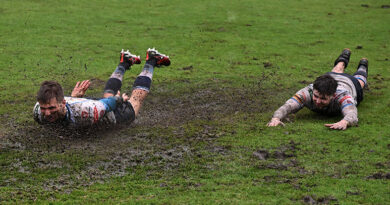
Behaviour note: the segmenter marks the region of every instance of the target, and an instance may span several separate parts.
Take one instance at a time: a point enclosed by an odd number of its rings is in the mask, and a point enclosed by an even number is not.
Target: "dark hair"
[[[61,86],[58,82],[54,81],[43,81],[41,85],[39,90],[37,94],[37,101],[41,103],[49,103],[52,98],[55,97],[57,101],[58,102],[62,102],[64,98],[63,90]]]
[[[336,91],[338,84],[336,80],[328,74],[327,74],[320,76],[314,81],[313,88],[323,95],[333,95]]]

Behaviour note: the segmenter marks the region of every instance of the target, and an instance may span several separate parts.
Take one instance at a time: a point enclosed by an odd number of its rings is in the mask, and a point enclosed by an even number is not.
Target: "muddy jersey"
[[[349,125],[356,125],[358,121],[357,110],[357,94],[354,85],[351,80],[347,77],[339,75],[331,75],[338,82],[338,86],[333,98],[328,106],[320,109],[316,107],[313,101],[313,83],[304,88],[300,90],[282,106],[274,113],[273,117],[281,119],[285,118],[288,114],[297,112],[304,107],[316,112],[329,115],[336,115],[342,113],[344,117],[343,119],[347,121]]]
[[[65,117],[61,123],[65,125],[70,125],[79,127],[80,126],[88,126],[99,123],[116,123],[115,116],[109,104],[115,103],[115,99],[106,98],[99,100],[94,100],[85,98],[65,97],[66,102],[66,106],[67,112]],[[47,123],[42,117],[40,108],[39,103],[36,103],[34,110],[34,118],[38,123],[43,124]]]

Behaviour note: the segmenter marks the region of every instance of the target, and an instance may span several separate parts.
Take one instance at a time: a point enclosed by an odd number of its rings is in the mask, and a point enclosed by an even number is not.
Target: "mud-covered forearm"
[[[291,99],[290,99],[286,101],[286,103],[277,110],[274,112],[273,117],[274,118],[284,119],[288,114],[297,112],[298,111],[302,108],[295,100]]]
[[[344,116],[343,120],[345,120],[347,121],[349,126],[356,126],[358,123],[358,114],[356,106],[352,105],[352,106],[345,107],[342,111],[342,112]]]

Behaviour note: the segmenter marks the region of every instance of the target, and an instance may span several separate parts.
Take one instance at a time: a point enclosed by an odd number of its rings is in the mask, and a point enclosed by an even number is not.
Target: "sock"
[[[367,68],[365,66],[361,65],[354,74],[353,76],[357,79],[359,79],[363,81],[366,86],[367,83],[367,76],[368,76],[367,72]]]
[[[118,90],[120,90],[122,84],[122,80],[125,72],[126,70],[126,66],[128,66],[127,70],[129,67],[128,65],[124,65],[124,63],[120,63],[116,69],[112,74],[107,82],[105,86],[104,93],[111,93],[115,95],[117,94]]]
[[[133,89],[141,89],[149,92],[150,90],[153,74],[155,64],[156,66],[156,61],[150,61],[150,60],[145,63],[143,71],[142,71],[136,79],[133,85]]]

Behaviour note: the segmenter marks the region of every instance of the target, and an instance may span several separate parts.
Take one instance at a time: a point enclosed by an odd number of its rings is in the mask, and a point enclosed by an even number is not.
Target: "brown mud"
[[[295,141],[290,141],[290,143],[286,145],[283,145],[271,151],[271,150],[264,149],[260,149],[254,152],[253,151],[253,155],[256,159],[260,160],[259,163],[258,168],[261,169],[271,169],[282,170],[293,169],[300,170],[300,172],[304,172],[304,168],[300,167],[299,168],[299,163],[296,158],[296,152],[299,150],[298,145],[300,145],[294,142]]]
[[[264,182],[269,183],[285,183],[289,184],[293,187],[298,190],[305,190],[310,187],[317,186],[316,184],[304,184],[299,180],[305,176],[303,175],[312,175],[316,173],[306,170],[300,163],[297,158],[297,153],[300,149],[300,143],[297,143],[292,140],[287,144],[283,144],[276,148],[266,149],[262,148],[257,150],[252,153],[252,158],[256,160],[253,164],[255,164],[258,169],[273,169],[278,171],[278,175],[268,175],[263,177]],[[302,198],[292,198],[291,201],[299,201],[305,204],[333,204],[339,200],[332,196],[318,197],[314,195],[312,196],[307,195]],[[287,175],[283,175],[283,171],[287,171],[285,170],[292,171]]]
[[[385,179],[390,180],[390,172],[386,173],[380,172],[378,172],[374,174],[367,177],[367,179]]]
[[[129,125],[101,126],[90,129],[69,130],[54,126],[41,126],[34,123],[21,126],[13,126],[0,140],[1,152],[11,152],[20,153],[3,171],[34,176],[38,172],[56,172],[54,176],[37,185],[47,191],[69,193],[75,188],[105,181],[108,177],[125,175],[139,167],[145,167],[150,175],[163,171],[164,175],[174,175],[187,158],[209,158],[216,154],[221,155],[231,154],[229,146],[221,146],[215,143],[216,139],[226,134],[218,128],[218,119],[223,118],[228,118],[236,113],[252,113],[267,112],[276,108],[268,99],[272,99],[273,92],[254,86],[250,89],[228,88],[213,88],[194,90],[188,93],[180,95],[163,88],[159,89],[149,95],[136,121]],[[0,186],[8,186],[17,187],[29,184],[30,192],[34,192],[31,182],[26,182],[21,178],[11,177],[0,182]],[[284,157],[283,153],[275,154]],[[12,197],[17,193],[11,193]]]
[[[328,204],[332,203],[332,204],[338,201],[337,199],[331,196],[324,197],[320,197],[312,196],[306,195],[308,196],[304,196],[302,200],[304,204],[308,204],[312,205],[319,204]]]
[[[255,113],[271,113],[277,106],[274,102],[280,101],[280,96],[293,94],[296,90],[269,90],[261,88],[261,80],[258,84],[246,85],[241,88],[217,87],[213,86],[203,89],[190,89],[184,93],[179,94],[163,85],[152,90],[135,122],[128,125],[103,126],[82,130],[70,130],[57,127],[45,127],[32,123],[18,125],[10,119],[7,123],[8,131],[1,130],[0,143],[0,152],[5,153],[16,153],[12,162],[4,162],[1,171],[5,173],[15,173],[25,175],[33,178],[38,173],[46,173],[57,172],[44,182],[34,183],[23,178],[11,177],[4,178],[0,182],[0,186],[21,188],[28,186],[33,199],[38,194],[37,187],[43,187],[45,191],[68,193],[78,187],[103,182],[109,177],[125,175],[140,167],[147,170],[147,176],[163,172],[165,176],[172,176],[180,170],[186,159],[207,159],[217,155],[232,155],[230,146],[222,146],[215,142],[218,138],[228,134],[220,129],[220,119],[229,119],[233,124],[235,114],[240,113],[247,115]],[[273,149],[260,148],[253,152],[252,160],[259,169],[290,170],[298,174],[297,177],[271,176],[263,177],[266,182],[278,182],[291,184],[298,189],[305,185],[300,184],[299,179],[300,175],[313,174],[300,165],[296,155],[299,150],[299,143],[292,142]],[[378,74],[372,77],[370,93],[379,92],[384,78]],[[318,198],[310,196],[306,199],[298,199],[310,204],[326,203],[335,199],[331,198]],[[389,173],[376,173],[366,178],[371,179],[389,179]],[[97,89],[105,84],[100,79],[92,79],[93,84]],[[10,193],[10,198],[18,195],[18,191]],[[193,66],[188,66],[183,70],[190,70]]]

